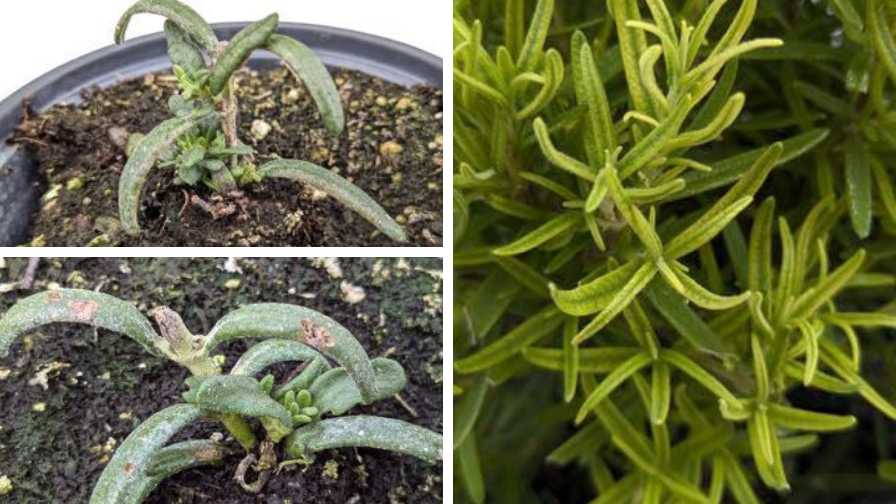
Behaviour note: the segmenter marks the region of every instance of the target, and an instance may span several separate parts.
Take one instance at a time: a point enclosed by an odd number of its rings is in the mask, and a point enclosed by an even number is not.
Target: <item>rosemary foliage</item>
[[[454,64],[455,456],[458,502],[717,503],[753,504],[789,494],[802,503],[812,492],[795,491],[812,476],[794,464],[797,454],[821,447],[831,432],[861,429],[866,420],[877,424],[879,477],[894,479],[887,431],[896,417],[895,399],[873,367],[892,354],[896,314],[896,193],[893,166],[896,159],[896,5],[883,1],[759,2],[755,0],[615,0],[588,2],[455,0],[454,7]],[[537,477],[552,466],[567,466],[561,477],[582,485],[552,485]],[[850,397],[846,408],[832,396]]]

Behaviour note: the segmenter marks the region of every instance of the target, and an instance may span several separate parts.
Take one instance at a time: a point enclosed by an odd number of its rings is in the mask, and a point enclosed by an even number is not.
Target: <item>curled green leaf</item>
[[[210,376],[196,376],[189,378],[185,382],[190,388],[184,395],[184,399],[189,403],[209,412],[255,417],[266,417],[277,420],[288,428],[292,427],[292,420],[288,410],[268,395],[257,380],[249,376],[233,375],[214,375]]]
[[[156,486],[169,477],[184,470],[196,467],[222,464],[225,458],[230,452],[223,444],[209,440],[190,440],[170,445],[155,452],[152,456],[147,467],[146,476],[139,478],[133,485],[125,501],[121,504],[140,504],[147,498]]]
[[[153,456],[169,439],[186,426],[196,421],[202,416],[202,412],[198,407],[187,404],[179,404],[167,408],[153,415],[137,427],[116,450],[114,455],[103,471],[95,486],[89,504],[110,504],[131,503],[138,504],[140,500],[131,500],[130,494],[135,489],[146,484],[145,478],[152,478],[146,473]]]
[[[297,181],[315,188],[328,194],[367,220],[383,233],[394,240],[402,243],[408,240],[404,231],[386,211],[361,189],[331,171],[307,161],[279,159],[263,164],[258,171],[266,177],[284,178]]]
[[[279,16],[275,13],[263,19],[250,24],[241,30],[231,39],[218,58],[212,70],[210,80],[211,92],[215,95],[220,94],[225,88],[233,73],[239,70],[253,51],[264,47],[275,32],[279,23]]]
[[[109,295],[93,291],[77,289],[50,290],[21,299],[6,312],[0,320],[0,357],[5,357],[17,336],[46,324],[61,322],[85,324],[125,334],[135,340],[148,352],[157,356],[164,356],[169,344],[155,331],[147,318],[132,304]]]
[[[122,228],[129,234],[134,235],[139,233],[140,229],[138,218],[141,191],[146,182],[150,170],[155,166],[159,159],[174,143],[177,139],[210,117],[213,113],[211,109],[204,108],[192,112],[187,115],[170,119],[163,122],[155,128],[139,142],[123,168],[119,185],[118,205]]]
[[[322,374],[314,380],[309,390],[314,405],[320,414],[329,413],[336,416],[341,415],[363,402],[357,386],[344,368],[334,368]],[[377,395],[372,400],[386,399],[393,396],[402,390],[406,383],[406,379],[404,369],[398,362],[384,358],[375,358],[371,362],[376,378]]]
[[[115,30],[115,43],[120,44],[124,42],[125,34],[130,21],[133,16],[140,13],[150,13],[164,16],[179,26],[188,34],[194,38],[210,53],[215,53],[218,41],[214,32],[205,20],[191,8],[176,0],[140,0],[127,10],[119,20]]]
[[[236,339],[256,337],[285,339],[299,341],[316,349],[321,353],[333,359],[346,369],[358,386],[366,403],[371,402],[376,395],[375,375],[366,352],[355,337],[344,327],[332,319],[316,311],[301,306],[277,303],[260,303],[246,305],[229,313],[218,322],[207,335],[207,348],[210,350],[222,343]]]
[[[185,31],[176,23],[170,20],[166,20],[164,26],[165,35],[168,46],[168,52],[169,58],[174,65],[178,65],[193,74],[205,68],[205,60],[201,51],[189,37],[189,34]]]
[[[309,361],[323,357],[315,349],[305,344],[296,341],[275,339],[264,341],[253,346],[243,354],[230,371],[231,375],[240,375],[253,376],[259,373],[266,367],[276,363],[294,361]]]
[[[424,428],[398,420],[369,416],[349,416],[322,420],[297,429],[286,440],[286,452],[290,457],[301,458],[322,450],[345,447],[360,447],[382,449],[413,456],[429,463],[436,463],[442,459],[442,436]]]
[[[336,136],[342,132],[345,120],[339,93],[325,66],[312,50],[300,42],[288,37],[275,34],[270,37],[264,48],[280,57],[295,76],[302,81],[316,104],[325,125]]]

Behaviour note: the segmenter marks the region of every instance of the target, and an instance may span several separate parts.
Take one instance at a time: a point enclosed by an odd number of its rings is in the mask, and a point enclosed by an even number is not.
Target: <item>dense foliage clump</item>
[[[891,341],[896,324],[896,170],[896,4],[879,0],[836,0],[781,2],[706,0],[615,0],[588,2],[456,0],[454,22],[455,416],[454,443],[459,502],[756,503],[787,497],[801,503],[816,491],[858,493],[887,488],[896,402],[885,366],[896,350]],[[850,451],[835,443],[833,431],[859,432],[875,450]],[[836,474],[862,472],[869,476],[847,485]],[[814,452],[829,460],[820,466],[801,454]],[[838,469],[847,453],[862,458]]]

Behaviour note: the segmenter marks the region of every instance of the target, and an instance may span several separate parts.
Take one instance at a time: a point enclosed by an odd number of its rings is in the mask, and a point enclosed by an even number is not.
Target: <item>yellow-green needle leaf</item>
[[[596,348],[578,348],[578,372],[585,374],[606,374],[611,372],[623,363],[641,351],[638,347],[608,347],[603,346]],[[529,347],[523,350],[523,355],[526,360],[536,366],[545,369],[559,372],[566,370],[565,350],[561,349],[537,347]]]
[[[561,290],[551,283],[550,288],[551,296],[557,306],[565,313],[576,316],[583,316],[593,314],[605,308],[614,298],[619,290],[625,286],[644,263],[637,260],[633,260],[615,268],[594,280],[570,290]]]
[[[789,429],[816,432],[826,432],[842,430],[853,427],[856,423],[856,418],[850,415],[834,415],[798,409],[778,404],[768,404],[767,414],[773,423]]]
[[[650,263],[642,265],[632,276],[624,286],[613,297],[603,310],[582,329],[574,338],[574,342],[578,344],[589,338],[602,329],[629,305],[635,298],[650,282],[657,273],[656,265]]]
[[[750,298],[750,292],[745,292],[735,296],[726,296],[715,294],[705,288],[678,268],[672,268],[673,273],[682,286],[682,295],[698,306],[711,310],[726,310],[739,305]]]
[[[576,393],[579,368],[579,346],[572,341],[578,330],[578,319],[574,317],[567,317],[563,327],[563,343],[564,363],[563,367],[564,387],[564,399],[567,403],[572,401]]]
[[[511,243],[498,248],[493,251],[493,254],[500,256],[510,256],[525,253],[574,228],[581,222],[581,214],[574,212],[567,212],[550,220],[536,229],[530,232]]]
[[[671,401],[671,385],[669,365],[662,361],[658,361],[653,365],[651,381],[651,393],[650,416],[651,422],[656,425],[661,425],[665,423],[668,415]]]
[[[526,347],[549,335],[563,323],[563,318],[559,310],[553,306],[548,306],[537,313],[510,331],[496,339],[490,344],[473,354],[454,363],[454,367],[459,373],[468,374],[486,369],[503,361],[515,355]]]
[[[635,373],[650,363],[653,359],[646,353],[639,353],[622,364],[605,378],[587,397],[580,408],[575,420],[577,424],[581,423],[590,412],[596,406],[615,390],[627,379]]]

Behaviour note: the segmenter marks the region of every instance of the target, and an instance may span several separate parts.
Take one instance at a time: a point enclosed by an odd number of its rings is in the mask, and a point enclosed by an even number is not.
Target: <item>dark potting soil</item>
[[[33,245],[64,246],[355,246],[397,245],[358,215],[337,202],[296,182],[271,179],[242,188],[242,196],[220,196],[203,185],[177,186],[171,169],[154,168],[142,193],[140,221],[144,234],[133,238],[119,231],[117,203],[118,185],[126,157],[110,138],[110,128],[145,133],[171,116],[166,101],[178,88],[172,75],[163,73],[123,82],[108,88],[84,90],[81,105],[57,105],[37,116],[29,110],[10,141],[33,152],[44,187],[40,210],[36,214],[32,241]],[[274,157],[308,160],[335,171],[365,191],[402,225],[408,233],[410,246],[439,246],[442,242],[442,89],[425,86],[404,88],[352,70],[333,72],[346,114],[346,129],[336,138],[324,128],[318,112],[304,86],[282,68],[263,72],[243,70],[238,93],[240,104],[240,138],[258,149],[258,163]],[[270,125],[270,133],[259,141],[253,140],[250,129],[257,119]],[[195,194],[205,203],[190,201]]]
[[[0,315],[21,298],[55,285],[99,290],[136,303],[143,312],[163,304],[179,312],[194,333],[207,332],[218,318],[242,304],[265,301],[301,304],[328,314],[355,334],[372,357],[387,356],[403,364],[409,382],[398,398],[353,409],[349,414],[369,414],[401,419],[442,433],[442,350],[441,261],[434,259],[389,259],[339,259],[343,277],[337,278],[319,261],[308,259],[242,259],[226,264],[224,259],[50,259],[41,261],[33,288],[0,295]],[[14,490],[0,501],[20,504],[86,503],[96,481],[115,447],[142,421],[168,405],[181,402],[187,370],[150,355],[128,337],[83,326],[57,324],[36,329],[14,345],[9,356],[0,362],[0,476],[9,476]],[[166,480],[146,501],[153,504],[190,503],[350,503],[429,504],[442,502],[442,463],[430,466],[412,458],[378,450],[346,448],[319,453],[312,466],[290,465],[272,477],[260,494],[249,494],[231,479],[242,455],[231,441],[235,453],[220,466],[191,469]],[[206,422],[188,428],[175,439],[204,438],[225,430],[218,424]],[[19,280],[22,265],[9,259],[7,267],[0,269],[0,283]],[[247,347],[243,342],[226,347],[227,370]],[[293,369],[285,365],[274,369],[279,380]]]

